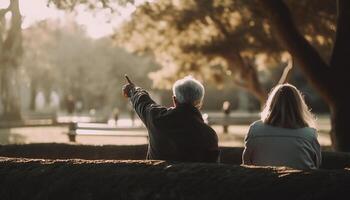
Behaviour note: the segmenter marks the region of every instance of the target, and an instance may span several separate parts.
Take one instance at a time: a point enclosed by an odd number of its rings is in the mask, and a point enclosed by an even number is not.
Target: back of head
[[[272,89],[265,106],[261,114],[261,120],[265,123],[274,126],[286,128],[294,128],[311,127],[315,128],[315,122],[314,117],[307,106],[301,93],[295,86],[288,84],[281,84]]]
[[[205,89],[204,91],[204,86],[198,81],[191,76],[187,76],[182,79],[176,81],[173,86],[173,94],[176,98],[177,102],[181,104],[191,104],[196,107],[200,108],[204,97]]]

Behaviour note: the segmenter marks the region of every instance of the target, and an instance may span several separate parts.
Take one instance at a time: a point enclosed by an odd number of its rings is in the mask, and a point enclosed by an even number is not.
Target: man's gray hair
[[[180,103],[190,103],[197,107],[200,106],[204,97],[205,89],[204,91],[204,86],[198,81],[191,76],[187,76],[182,79],[176,81],[173,86],[173,94],[176,98],[176,100]]]

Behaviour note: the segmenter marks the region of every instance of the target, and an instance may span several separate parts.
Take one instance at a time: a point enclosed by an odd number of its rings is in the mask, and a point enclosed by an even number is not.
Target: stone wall
[[[55,143],[51,144],[44,143],[42,144],[9,145],[0,146],[0,156],[7,157],[37,158],[42,159],[75,159],[73,158],[92,160],[143,160],[146,156],[147,146],[145,145],[124,146],[106,145],[99,146],[68,144],[59,144]],[[350,167],[350,154],[338,152],[322,151],[323,159],[321,168],[326,169],[342,169],[346,167]],[[236,165],[240,165],[243,148],[239,147],[221,147],[221,163]]]
[[[171,163],[160,161],[145,161],[136,160],[132,161],[100,160],[41,160],[18,158],[0,158],[0,200],[19,199],[34,200],[48,199],[52,200],[73,199],[118,199],[139,200],[144,199],[187,200],[239,199],[243,200],[280,199],[287,200],[292,199],[296,200],[300,199],[349,199],[350,169],[301,171],[278,167],[252,167],[222,164],[184,163]]]

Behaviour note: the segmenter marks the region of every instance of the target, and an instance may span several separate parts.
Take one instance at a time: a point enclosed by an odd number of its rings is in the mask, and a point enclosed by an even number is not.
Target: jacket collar
[[[195,116],[199,118],[203,121],[204,121],[202,117],[202,115],[198,109],[194,106],[191,104],[185,103],[181,103],[183,104],[178,104],[175,108],[175,109],[182,110],[186,110],[187,112],[189,111],[195,115]]]

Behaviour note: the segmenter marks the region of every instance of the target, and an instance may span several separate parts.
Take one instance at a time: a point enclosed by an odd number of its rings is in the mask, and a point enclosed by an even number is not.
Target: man
[[[231,110],[231,105],[229,101],[224,101],[223,104],[223,109],[222,107],[224,114],[224,118],[223,133],[227,134],[228,132],[228,120]]]
[[[204,94],[204,88],[201,83],[189,76],[175,82],[173,86],[173,101],[174,107],[168,108],[156,104],[145,90],[134,85],[126,75],[127,82],[129,83],[123,86],[123,92],[125,96],[129,98],[136,112],[147,128],[149,136],[149,143],[147,155],[147,159],[166,160],[172,161],[193,162],[217,162],[219,154],[218,145],[218,138],[214,130],[205,123],[199,110],[202,105]]]

